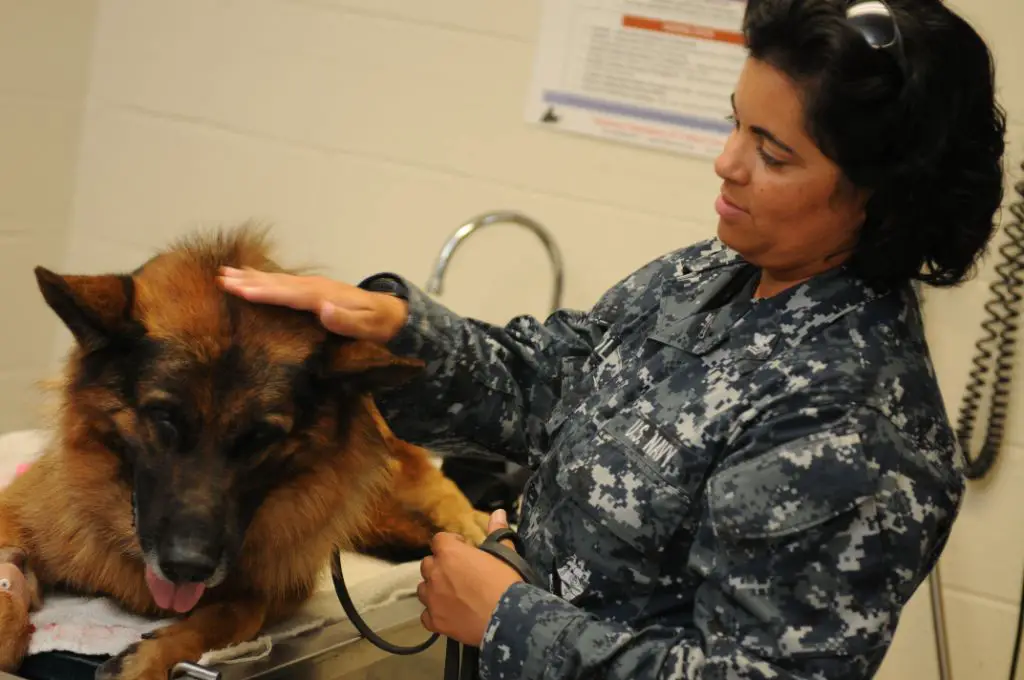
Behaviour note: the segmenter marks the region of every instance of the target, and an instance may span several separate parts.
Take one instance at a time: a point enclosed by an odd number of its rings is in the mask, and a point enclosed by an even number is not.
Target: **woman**
[[[501,561],[443,534],[422,566],[426,627],[480,648],[481,678],[871,678],[892,640],[902,608],[936,562],[956,515],[964,486],[960,456],[931,365],[912,282],[952,286],[966,279],[989,239],[1002,193],[1003,114],[995,103],[989,50],[971,27],[936,0],[847,3],[840,0],[751,0],[743,23],[749,54],[734,93],[735,128],[714,168],[722,180],[717,238],[658,258],[614,287],[587,313],[560,311],[542,323],[524,316],[502,328],[459,317],[396,276],[380,275],[354,287],[322,279],[225,270],[222,285],[247,299],[314,310],[334,332],[385,342],[395,353],[422,357],[429,367],[427,380],[388,395],[381,403],[399,436],[438,447],[450,442],[508,454],[535,471],[524,493],[521,533],[527,560],[550,580],[546,589],[525,584]]]

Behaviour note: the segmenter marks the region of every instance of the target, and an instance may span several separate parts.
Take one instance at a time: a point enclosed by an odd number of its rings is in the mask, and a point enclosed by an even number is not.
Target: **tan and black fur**
[[[313,315],[281,307],[252,304],[220,291],[215,280],[220,265],[277,270],[260,233],[242,229],[186,239],[155,256],[131,275],[61,276],[41,268],[35,271],[43,297],[77,340],[60,385],[55,443],[26,473],[0,493],[0,550],[23,551],[31,583],[111,596],[130,612],[175,616],[158,608],[145,582],[145,565],[159,562],[190,580],[205,579],[210,584],[195,609],[106,664],[98,677],[129,680],[166,678],[175,663],[196,660],[206,651],[250,639],[265,625],[290,614],[309,597],[335,546],[387,557],[422,555],[433,533],[441,529],[460,533],[475,543],[483,539],[486,520],[430,462],[426,451],[395,438],[374,406],[373,392],[414,380],[422,366],[373,344],[327,334]],[[30,637],[28,619],[8,598],[0,598],[0,667],[17,669]]]

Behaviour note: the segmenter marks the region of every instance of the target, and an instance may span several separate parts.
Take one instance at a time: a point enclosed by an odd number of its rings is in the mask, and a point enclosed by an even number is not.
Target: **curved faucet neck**
[[[564,281],[564,266],[560,251],[551,233],[540,223],[520,213],[513,211],[496,211],[476,216],[456,229],[444,244],[435,263],[431,276],[426,285],[426,292],[433,294],[441,294],[443,287],[443,279],[451,259],[458,247],[472,234],[485,226],[501,223],[516,224],[529,230],[539,238],[546,250],[553,270],[554,284],[551,306],[552,313],[561,307]]]

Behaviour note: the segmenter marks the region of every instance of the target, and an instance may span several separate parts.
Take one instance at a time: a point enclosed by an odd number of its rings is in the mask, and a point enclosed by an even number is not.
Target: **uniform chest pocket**
[[[590,515],[603,528],[647,558],[657,558],[676,532],[686,524],[692,501],[692,493],[666,477],[658,467],[658,460],[673,461],[682,454],[678,446],[651,423],[639,418],[614,418],[588,442],[577,447],[563,459],[556,476],[558,484],[581,511]]]

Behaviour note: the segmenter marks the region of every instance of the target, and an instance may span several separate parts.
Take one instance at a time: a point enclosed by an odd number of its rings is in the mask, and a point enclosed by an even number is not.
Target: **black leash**
[[[411,655],[426,651],[440,636],[436,632],[421,644],[404,647],[393,644],[381,638],[371,630],[355,609],[344,580],[340,563],[340,550],[335,548],[332,565],[332,577],[337,596],[349,619],[360,633],[375,646],[390,653],[400,655]],[[532,585],[543,587],[544,581],[522,556],[523,544],[517,533],[507,527],[498,530],[489,535],[478,548],[500,559],[517,571],[524,581]],[[456,640],[448,639],[446,646],[444,680],[476,680],[479,652],[476,647],[462,646]],[[499,542],[508,539],[513,543],[514,551]]]

